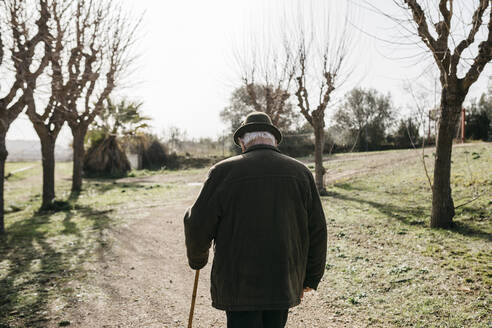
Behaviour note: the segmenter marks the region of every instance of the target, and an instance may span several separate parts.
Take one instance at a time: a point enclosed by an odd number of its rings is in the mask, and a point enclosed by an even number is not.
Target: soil
[[[62,321],[68,321],[72,327],[187,327],[187,323],[195,272],[189,268],[186,259],[182,219],[185,209],[193,203],[200,189],[199,182],[204,180],[206,171],[200,171],[196,173],[172,177],[173,182],[188,183],[194,191],[173,203],[135,208],[139,215],[137,220],[129,220],[125,225],[116,227],[107,231],[104,237],[110,246],[99,249],[97,261],[87,263],[88,281],[73,282],[73,288],[83,291],[66,312],[60,314],[53,305],[52,321],[48,326],[57,328]],[[290,310],[287,327],[353,327],[350,323],[330,310],[330,306],[315,291],[305,295],[301,304]],[[209,263],[200,273],[193,327],[226,327],[225,313],[212,308],[209,289],[211,257]],[[328,183],[383,169],[392,161],[386,158],[381,162],[375,161],[373,165],[356,170],[343,170],[335,175],[326,174]],[[166,175],[137,178],[126,178],[119,181],[145,183],[168,182],[171,177]],[[415,160],[419,155],[415,152],[409,152],[407,156],[397,155],[401,161]]]

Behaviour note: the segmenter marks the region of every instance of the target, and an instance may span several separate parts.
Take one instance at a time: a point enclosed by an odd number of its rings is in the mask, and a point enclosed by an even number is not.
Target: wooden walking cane
[[[192,323],[194,311],[196,297],[197,291],[198,282],[199,278],[199,274],[200,270],[196,270],[195,277],[194,286],[193,291],[191,304],[190,311],[189,315],[188,328],[192,328]]]

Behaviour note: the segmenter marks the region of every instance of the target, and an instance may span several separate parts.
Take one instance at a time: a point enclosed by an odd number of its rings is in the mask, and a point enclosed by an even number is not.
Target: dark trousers
[[[285,310],[277,310],[255,311],[226,311],[227,319],[227,328],[284,328],[287,321],[288,313],[288,309]]]

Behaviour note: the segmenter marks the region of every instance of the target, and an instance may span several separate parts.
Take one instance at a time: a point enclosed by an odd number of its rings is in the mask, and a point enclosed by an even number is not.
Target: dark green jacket
[[[285,309],[298,305],[303,286],[316,289],[325,269],[327,241],[326,223],[320,199],[311,172],[304,164],[281,153],[273,146],[257,145],[249,148],[242,154],[223,161],[212,167],[196,202],[185,214],[184,220],[187,254],[191,268],[200,269],[206,265],[212,241],[214,241],[214,256],[211,277],[211,290],[213,306],[218,309],[234,311]]]

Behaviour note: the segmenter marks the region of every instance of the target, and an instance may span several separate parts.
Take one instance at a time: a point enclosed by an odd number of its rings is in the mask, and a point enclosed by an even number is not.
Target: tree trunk
[[[451,159],[453,138],[461,107],[461,103],[449,105],[442,105],[438,134],[436,145],[436,151],[432,200],[432,209],[431,222],[430,226],[434,228],[447,228],[452,226],[452,220],[455,214],[454,208],[454,204],[451,193],[450,179],[451,167]]]
[[[81,192],[82,188],[82,184],[83,164],[85,152],[84,146],[84,142],[85,136],[87,132],[87,127],[78,127],[71,129],[73,137],[73,165],[72,186],[71,190],[73,195],[76,195]]]
[[[324,179],[325,170],[323,166],[323,154],[325,141],[324,134],[324,129],[322,124],[314,124],[315,146],[315,182],[318,189],[320,195],[326,195],[327,193],[325,188]]]
[[[45,210],[50,209],[53,201],[55,197],[55,159],[54,155],[55,143],[52,139],[48,137],[49,138],[42,138],[41,141],[42,161],[43,171],[43,185],[42,204],[41,209]]]
[[[0,133],[0,235],[3,235],[5,233],[4,212],[4,189],[5,169],[5,164],[8,153],[6,147],[5,141],[6,137],[6,133]]]

